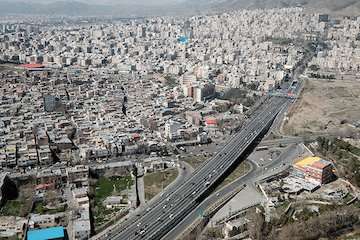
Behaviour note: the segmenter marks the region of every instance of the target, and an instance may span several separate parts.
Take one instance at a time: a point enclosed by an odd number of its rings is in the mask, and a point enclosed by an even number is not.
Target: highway
[[[280,156],[264,166],[260,167],[254,162],[250,160],[251,155],[250,154],[248,163],[250,164],[251,168],[245,175],[237,179],[233,182],[227,185],[216,192],[212,194],[207,198],[195,209],[189,214],[173,229],[164,236],[161,240],[171,240],[178,239],[177,237],[198,218],[200,213],[204,212],[207,208],[217,201],[223,196],[233,191],[241,185],[246,184],[248,187],[255,188],[255,183],[275,173],[270,170],[275,169],[279,172],[287,168],[292,164],[292,160],[297,156],[298,150],[294,151],[294,148],[299,148],[295,145],[292,145],[286,149]],[[254,200],[248,198],[249,204]],[[242,192],[238,193],[242,195]]]
[[[111,230],[104,239],[117,239],[122,240],[127,239],[131,240],[144,239],[159,239],[173,228],[196,207],[200,204],[202,200],[209,194],[209,191],[237,161],[257,138],[264,133],[271,124],[277,115],[290,101],[289,99],[276,97],[270,97],[253,115],[239,132],[231,136],[226,145],[214,156],[206,161],[194,172],[190,178],[179,187],[170,191],[166,194],[160,197],[157,201],[150,204],[146,210],[131,218],[122,225]]]
[[[339,136],[338,134],[324,133],[319,133],[317,134],[313,134],[310,136],[297,136],[299,137],[286,136],[282,138],[267,140],[262,141],[259,145],[259,147],[266,147],[264,146],[272,147],[282,145],[297,144],[305,142],[312,142],[316,140],[317,138],[322,137],[335,137]]]
[[[284,97],[277,97],[269,96],[262,104],[251,116],[237,133],[232,135],[225,146],[215,155],[207,160],[198,168],[193,173],[190,178],[179,187],[171,189],[154,201],[152,201],[144,211],[140,211],[137,215],[130,218],[123,224],[117,225],[109,231],[104,234],[105,238],[95,238],[98,239],[105,239],[134,240],[141,239],[156,240],[160,239],[173,229],[196,208],[200,205],[203,200],[208,196],[211,190],[225,174],[244,154],[257,139],[264,134],[266,130],[270,127],[278,115],[284,113],[295,99]],[[304,82],[301,81],[288,92],[294,96],[298,97]],[[249,179],[254,173],[245,176]]]

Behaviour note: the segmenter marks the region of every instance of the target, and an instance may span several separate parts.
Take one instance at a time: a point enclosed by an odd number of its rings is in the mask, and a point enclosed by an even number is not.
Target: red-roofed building
[[[30,71],[41,71],[45,69],[45,66],[41,64],[24,64],[20,65],[20,68]]]
[[[324,184],[330,182],[333,178],[333,166],[331,162],[320,158],[314,157],[312,158],[308,158],[301,161],[295,164],[295,168],[299,171],[302,172],[305,178],[311,179],[321,184]]]
[[[40,64],[23,64],[19,66],[22,66],[20,67],[27,68],[44,68],[44,65]]]
[[[55,189],[55,185],[52,183],[48,184],[38,184],[35,188],[35,190],[42,190]]]
[[[140,140],[141,136],[139,135],[141,134],[135,133],[133,135],[132,133],[132,138],[135,142],[136,141]]]
[[[206,124],[206,126],[211,127],[216,127],[218,123],[217,124],[217,119],[215,118],[206,118],[205,122]]]

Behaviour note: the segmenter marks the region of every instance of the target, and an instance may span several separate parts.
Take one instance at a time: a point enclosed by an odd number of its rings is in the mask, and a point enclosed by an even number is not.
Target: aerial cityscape
[[[306,1],[180,0],[62,1],[22,0],[0,1],[0,240],[209,240],[231,239],[262,240],[303,240],[322,239],[353,240],[360,239],[360,1]]]

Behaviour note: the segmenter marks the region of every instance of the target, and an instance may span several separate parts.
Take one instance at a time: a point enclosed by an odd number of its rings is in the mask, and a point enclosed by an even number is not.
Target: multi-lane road
[[[240,131],[230,137],[226,145],[219,152],[196,169],[191,176],[179,187],[170,189],[164,194],[157,198],[149,204],[147,208],[130,218],[123,224],[117,225],[97,239],[139,240],[142,239],[156,240],[160,239],[173,229],[197,207],[201,204],[210,191],[233,165],[243,159],[242,157],[250,147],[271,125],[277,115],[286,111],[288,107],[295,99],[289,99],[285,97],[269,97],[262,105],[243,126]],[[290,95],[297,97],[302,87],[303,82],[299,82],[294,88],[290,89]],[[252,178],[254,173],[248,175],[244,178]]]
[[[265,165],[261,167],[255,162],[250,160],[252,155],[248,156],[249,164],[251,165],[251,169],[243,176],[237,179],[233,182],[227,185],[216,192],[212,194],[208,197],[195,209],[189,214],[173,229],[162,238],[162,240],[169,240],[180,239],[182,233],[194,222],[200,217],[199,215],[207,210],[211,206],[218,201],[224,196],[232,192],[240,186],[246,184],[249,190],[244,192],[253,191],[257,191],[255,186],[257,182],[275,173],[281,172],[287,168],[292,164],[292,160],[296,157],[299,152],[302,152],[300,146],[296,145],[290,145],[275,159],[271,161]],[[239,201],[245,201],[239,205],[249,206],[257,204],[259,199],[252,199],[247,196],[245,199]],[[227,206],[224,206],[226,213],[228,214]],[[243,191],[237,194],[239,195],[244,194]],[[276,172],[271,170],[276,169]],[[238,197],[233,197],[238,200]]]
[[[191,176],[188,180],[183,183],[180,187],[173,189],[149,205],[149,207],[130,219],[122,225],[113,229],[107,233],[105,239],[133,240],[142,239],[159,239],[173,228],[196,207],[200,204],[209,191],[240,158],[259,136],[261,136],[271,124],[279,112],[289,103],[290,99],[275,97],[270,97],[253,115],[240,131],[232,136],[222,150],[202,164]]]

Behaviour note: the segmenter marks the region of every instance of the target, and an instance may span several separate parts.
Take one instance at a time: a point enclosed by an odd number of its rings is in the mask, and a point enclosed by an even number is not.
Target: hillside
[[[360,0],[301,0],[254,0],[250,1],[246,0],[200,0],[197,5],[204,7],[214,10],[215,9],[223,9],[221,10],[244,8],[252,9],[257,8],[272,8],[287,7],[302,6],[311,11],[316,11],[320,12],[347,15],[360,15]]]

